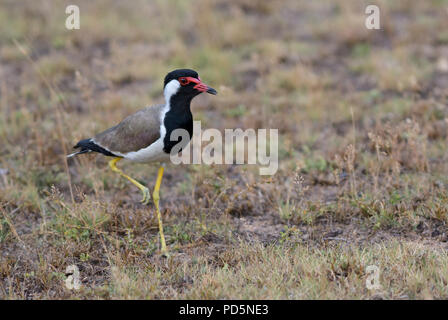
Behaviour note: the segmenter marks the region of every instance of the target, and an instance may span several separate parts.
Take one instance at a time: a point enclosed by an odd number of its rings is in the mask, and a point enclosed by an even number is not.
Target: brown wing
[[[98,134],[93,138],[93,142],[108,150],[113,153],[116,152],[125,153],[142,149],[147,147],[160,138],[160,116],[164,105],[155,105],[141,110],[127,117],[117,125],[106,130]]]

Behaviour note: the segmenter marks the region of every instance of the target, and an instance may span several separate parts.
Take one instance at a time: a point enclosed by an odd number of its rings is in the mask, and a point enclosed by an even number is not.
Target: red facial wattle
[[[217,93],[218,92],[214,89],[208,86],[200,80],[199,75],[198,78],[190,77],[185,77],[179,78],[179,81],[183,87],[184,86],[187,85],[191,83],[194,83],[195,85],[193,88],[201,92],[205,92],[216,95]]]

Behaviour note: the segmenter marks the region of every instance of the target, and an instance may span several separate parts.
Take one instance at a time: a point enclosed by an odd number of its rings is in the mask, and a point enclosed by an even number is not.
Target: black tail
[[[91,152],[96,152],[101,153],[107,156],[117,156],[100,146],[93,142],[91,138],[88,139],[85,139],[78,142],[74,147],[75,149],[77,148],[81,148],[81,150],[77,152],[71,154],[66,157],[68,158],[81,154]]]

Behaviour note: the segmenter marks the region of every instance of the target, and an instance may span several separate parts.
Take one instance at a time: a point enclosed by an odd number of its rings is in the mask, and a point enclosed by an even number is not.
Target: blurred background
[[[447,298],[445,269],[435,267],[447,262],[446,251],[448,212],[447,186],[448,82],[448,2],[444,0],[400,1],[193,0],[189,1],[0,1],[0,298],[369,298],[374,294],[363,287],[364,262],[376,259],[388,268],[383,277],[393,288],[375,293],[383,298]],[[202,121],[202,128],[279,128],[279,172],[271,177],[259,177],[257,166],[168,166],[161,193],[168,245],[175,255],[168,263],[158,257],[157,223],[150,208],[139,205],[140,191],[107,169],[106,158],[90,154],[66,161],[65,157],[79,139],[88,137],[115,124],[128,115],[148,105],[162,102],[163,76],[174,68],[195,68],[206,83],[218,90],[219,96],[200,95],[192,104],[193,119]],[[157,166],[122,164],[123,170],[153,188]],[[66,265],[80,266],[84,289],[73,293],[62,286]],[[74,3],[80,7],[80,30],[67,30],[65,7]],[[367,30],[365,7],[375,3],[380,9],[380,30]],[[386,241],[390,246],[383,250],[369,246]],[[424,267],[415,253],[428,256]],[[344,285],[343,279],[351,279],[351,288]],[[410,276],[405,270],[420,270]]]

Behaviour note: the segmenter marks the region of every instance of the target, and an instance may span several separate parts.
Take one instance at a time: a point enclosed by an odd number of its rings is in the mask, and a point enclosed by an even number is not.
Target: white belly
[[[170,160],[170,155],[163,151],[164,144],[163,143],[163,137],[161,137],[149,146],[145,148],[141,149],[137,151],[127,152],[129,153],[119,154],[119,155],[126,159],[137,162],[164,162]]]

